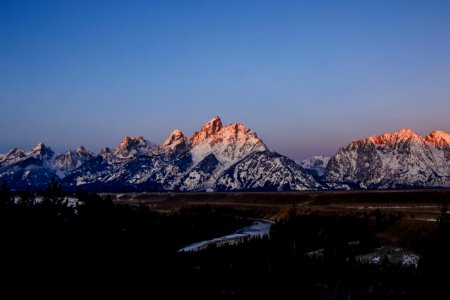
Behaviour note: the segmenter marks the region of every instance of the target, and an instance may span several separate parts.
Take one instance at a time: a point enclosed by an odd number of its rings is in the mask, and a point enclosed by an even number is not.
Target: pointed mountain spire
[[[210,135],[211,135],[221,130],[223,126],[220,117],[216,115],[216,116],[207,123],[206,124],[202,126],[201,131],[206,132]]]
[[[190,140],[193,145],[195,145],[209,137],[214,135],[220,131],[223,127],[222,122],[219,116],[215,116],[215,117],[205,124],[202,127],[200,131],[196,131],[193,135]]]
[[[47,147],[44,143],[39,143],[31,150],[31,154],[41,156],[41,158],[47,157],[51,157],[55,154],[54,153],[51,148]]]
[[[87,153],[87,152],[86,148],[82,145],[76,149],[76,152],[79,153]]]
[[[180,130],[176,129],[170,134],[162,144],[163,147],[172,145],[178,142],[179,141],[183,141],[186,139],[184,135]]]
[[[154,144],[145,139],[143,136],[139,136],[135,137],[125,136],[118,146],[113,150],[116,155],[120,158],[129,158],[134,156],[145,152],[154,147]]]

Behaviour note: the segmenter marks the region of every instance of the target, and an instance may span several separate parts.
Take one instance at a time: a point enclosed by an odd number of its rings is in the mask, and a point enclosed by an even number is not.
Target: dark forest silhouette
[[[14,192],[3,182],[0,191],[0,226],[3,272],[9,282],[24,286],[35,285],[44,290],[59,287],[81,290],[86,288],[103,289],[112,292],[120,288],[149,295],[206,296],[213,298],[244,297],[264,297],[285,298],[292,296],[314,299],[394,299],[429,298],[445,291],[445,274],[450,268],[450,221],[447,206],[443,206],[438,230],[416,246],[422,257],[418,268],[406,267],[384,260],[380,266],[358,262],[354,257],[371,251],[380,246],[375,234],[401,218],[402,214],[384,214],[379,210],[373,215],[348,216],[307,214],[300,214],[294,207],[287,218],[278,221],[271,228],[271,238],[254,239],[236,246],[212,247],[196,253],[177,253],[178,249],[190,243],[231,233],[237,229],[248,225],[251,219],[257,216],[256,212],[214,207],[207,205],[182,209],[175,213],[158,213],[144,206],[114,205],[110,197],[83,192],[65,193],[53,179],[45,191],[35,194],[28,191]],[[321,254],[317,256],[304,254],[319,249]]]

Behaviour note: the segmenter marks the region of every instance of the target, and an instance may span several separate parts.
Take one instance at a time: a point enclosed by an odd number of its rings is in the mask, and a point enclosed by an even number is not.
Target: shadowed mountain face
[[[66,188],[73,189],[79,188],[94,191],[164,191],[249,190],[292,190],[321,189],[322,187],[315,179],[292,161],[285,157],[269,151],[261,139],[247,127],[239,123],[224,126],[218,116],[203,125],[191,138],[186,138],[181,131],[175,129],[161,145],[157,146],[141,137],[125,137],[118,146],[113,149],[105,148],[98,154],[89,153],[84,147],[55,156],[51,149],[42,144],[37,145],[31,152],[26,152],[16,149],[0,156],[0,180],[4,179],[15,189],[30,188],[34,190],[45,188],[52,177],[57,178]]]
[[[304,170],[316,177],[322,177],[326,172],[326,168],[330,159],[331,158],[326,156],[320,155],[316,156],[314,156],[308,159],[303,160],[299,161],[296,161]]]

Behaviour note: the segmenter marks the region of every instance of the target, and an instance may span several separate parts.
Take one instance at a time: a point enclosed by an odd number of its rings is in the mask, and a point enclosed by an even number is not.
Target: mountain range
[[[39,190],[45,188],[53,177],[64,187],[69,190],[81,189],[98,192],[159,191],[287,191],[298,190],[404,188],[450,187],[450,133],[436,130],[424,138],[411,130],[407,129],[354,141],[331,157],[318,156],[302,161],[294,161],[285,156],[269,150],[257,134],[239,122],[224,126],[217,115],[189,138],[179,130],[174,130],[161,145],[154,144],[142,137],[125,137],[114,149],[104,148],[98,153],[89,152],[83,146],[57,155],[48,147],[41,143],[28,152],[16,148],[0,156],[0,181],[6,180],[13,189],[20,190],[24,189]]]
[[[377,136],[372,136],[368,138],[354,141],[345,148],[341,148],[329,161],[323,179],[327,182],[345,183],[359,188],[380,189],[415,187],[421,188],[430,187],[450,187],[450,134],[443,131],[434,131],[424,138],[408,128],[392,133],[387,133]]]

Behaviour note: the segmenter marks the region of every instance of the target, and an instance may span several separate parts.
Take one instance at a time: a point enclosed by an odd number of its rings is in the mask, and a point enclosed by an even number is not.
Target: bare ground
[[[438,189],[434,190],[394,190],[372,191],[325,191],[287,192],[264,192],[200,193],[144,193],[110,194],[116,204],[145,205],[159,211],[175,211],[181,208],[199,205],[224,206],[240,209],[254,209],[270,219],[281,217],[290,209],[294,207],[301,211],[312,211],[320,213],[332,213],[349,214],[370,213],[378,209],[384,212],[403,212],[406,218],[428,222],[433,221],[439,214],[443,204],[450,202],[450,189]]]
[[[401,213],[403,217],[391,226],[378,233],[378,237],[383,243],[392,245],[409,247],[437,228],[436,219],[440,216],[443,205],[450,202],[450,189],[431,189],[429,190],[393,190],[371,191],[316,191],[294,192],[247,192],[213,193],[143,193],[109,194],[116,204],[122,204],[142,206],[147,206],[160,212],[173,212],[185,207],[205,205],[257,211],[260,217],[271,220],[275,220],[285,217],[290,210],[294,208],[301,214],[307,214],[312,213],[328,215],[366,216],[374,217],[377,210],[385,214],[394,213]]]

